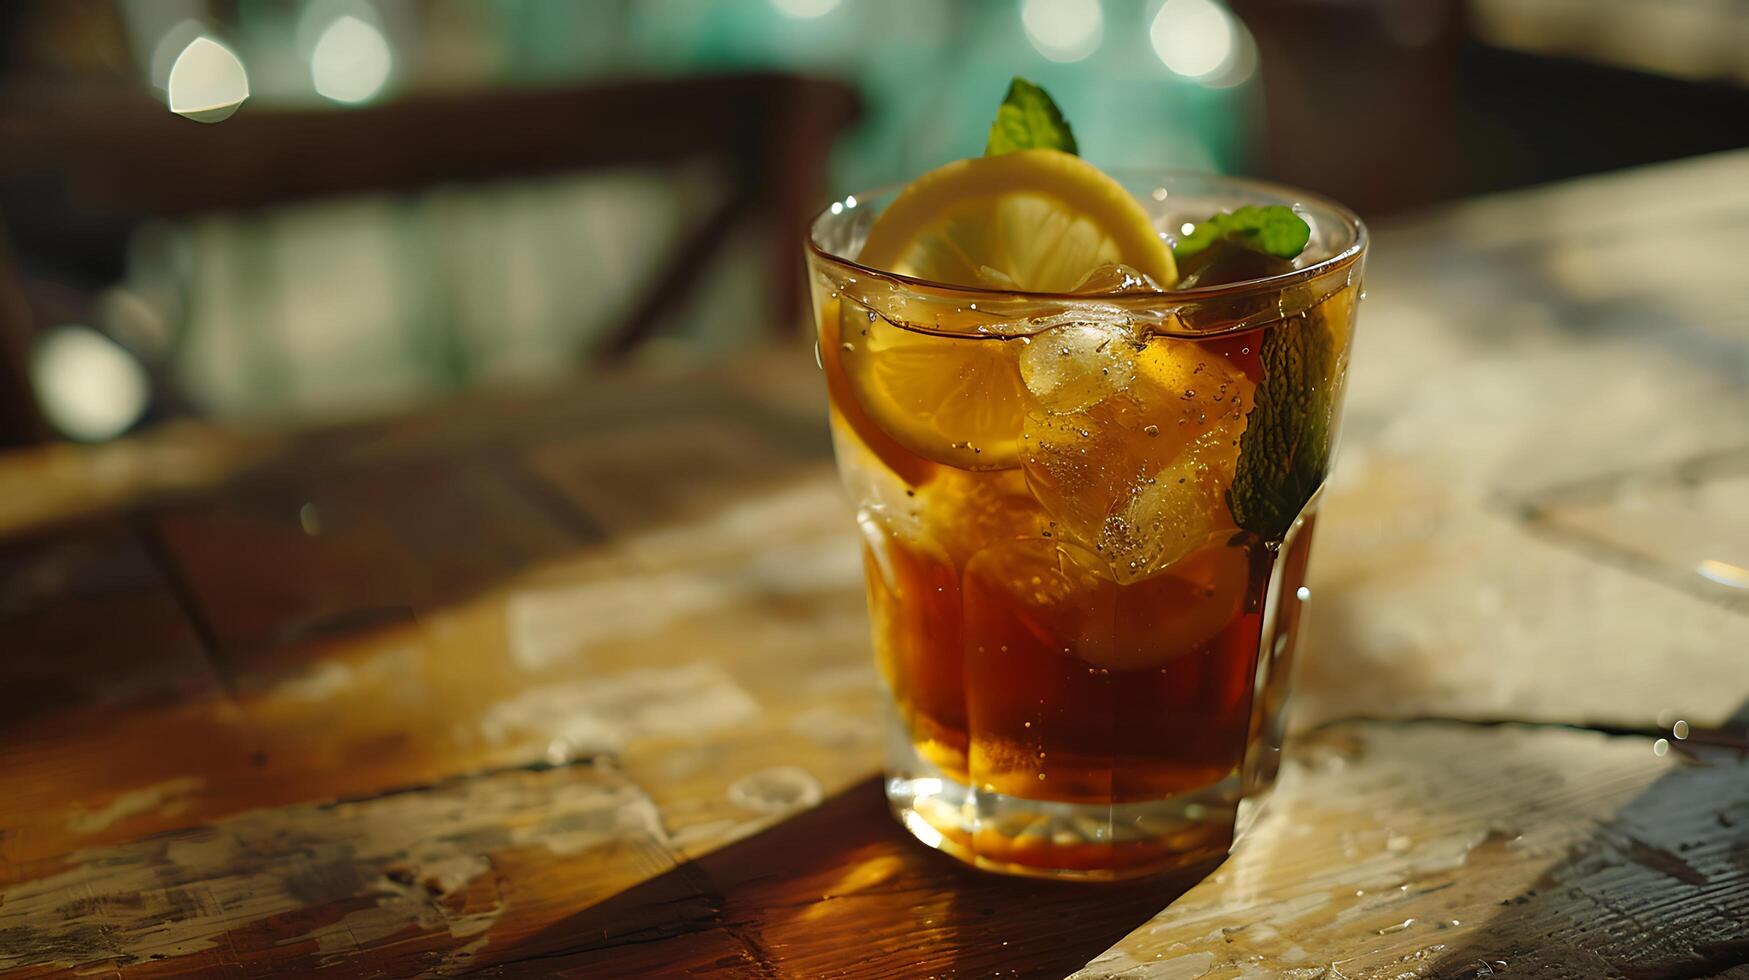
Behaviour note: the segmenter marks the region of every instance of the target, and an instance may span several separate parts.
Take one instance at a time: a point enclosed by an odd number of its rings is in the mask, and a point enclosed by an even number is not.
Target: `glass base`
[[[893,815],[918,841],[981,869],[1001,873],[1062,880],[1113,881],[1152,875],[1199,865],[1224,856],[1254,818],[1263,798],[1261,793],[1241,798],[1239,773],[1198,790],[1159,800],[1103,805],[1032,800],[993,792],[977,792],[918,756],[900,734],[891,747],[886,792]]]

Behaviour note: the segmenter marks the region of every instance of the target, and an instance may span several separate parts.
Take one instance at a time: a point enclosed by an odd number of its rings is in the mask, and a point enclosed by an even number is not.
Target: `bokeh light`
[[[72,438],[87,441],[103,441],[121,435],[141,418],[148,403],[149,383],[143,368],[128,352],[90,326],[68,325],[47,330],[36,344],[32,366],[33,379],[44,415],[57,430]]]
[[[349,104],[361,103],[379,94],[388,82],[392,69],[393,57],[388,43],[378,26],[347,13],[335,19],[322,31],[311,50],[310,67],[312,82],[317,93],[333,101]]]
[[[1100,0],[1024,0],[1021,6],[1022,23],[1029,41],[1045,58],[1059,62],[1075,62],[1087,58],[1098,48],[1103,36],[1103,12]]]
[[[195,37],[179,54],[170,70],[167,82],[167,100],[170,111],[201,122],[217,122],[229,117],[249,97],[249,82],[242,62],[231,50],[209,36]]]
[[[184,19],[168,29],[159,37],[153,46],[148,65],[148,73],[153,87],[160,92],[167,92],[171,71],[177,60],[193,41],[208,33],[205,27],[200,21],[193,19]]]
[[[1214,76],[1230,64],[1237,46],[1237,37],[1232,18],[1222,7],[1211,0],[1165,0],[1150,23],[1149,36],[1154,52],[1168,69],[1186,78],[1202,79]]]
[[[771,0],[772,7],[782,15],[797,19],[814,19],[829,13],[840,5],[841,0]]]

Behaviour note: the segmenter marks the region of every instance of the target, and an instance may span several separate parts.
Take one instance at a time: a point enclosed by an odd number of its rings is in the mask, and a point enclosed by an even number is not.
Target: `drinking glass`
[[[1318,499],[1335,439],[1366,246],[1365,228],[1346,208],[1314,195],[1250,180],[1176,174],[1117,174],[1169,240],[1212,214],[1246,205],[1289,205],[1311,225],[1310,243],[1294,269],[1241,281],[1168,292],[1140,290],[1118,270],[1096,277],[1090,292],[1051,294],[978,289],[919,280],[859,265],[856,255],[893,190],[842,198],[814,220],[806,249],[836,456],[861,531],[873,649],[891,706],[886,788],[893,813],[918,840],[984,869],[1045,877],[1115,879],[1182,867],[1222,855],[1253,818],[1276,776],[1294,646],[1310,594],[1303,584]]]

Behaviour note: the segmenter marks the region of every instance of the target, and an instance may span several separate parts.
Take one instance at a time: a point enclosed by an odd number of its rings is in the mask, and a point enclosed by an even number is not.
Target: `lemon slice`
[[[956,161],[922,176],[901,192],[876,221],[858,259],[862,264],[922,279],[962,286],[990,286],[1040,292],[1071,292],[1091,270],[1104,263],[1126,263],[1169,289],[1177,277],[1172,255],[1140,204],[1116,181],[1075,155],[1040,149]]]
[[[854,391],[843,362],[844,342],[841,338],[839,299],[825,299],[822,303],[818,350],[831,402],[859,440],[880,462],[914,488],[928,483],[939,468],[931,460],[924,458],[900,445],[879,425],[869,418],[861,406],[862,400]]]
[[[1079,157],[1053,150],[1027,150],[954,162],[922,176],[901,192],[876,221],[858,258],[864,265],[945,284],[1023,291],[1070,292],[1096,267],[1121,262],[1169,286],[1176,278],[1172,256],[1139,203],[1118,183]],[[904,448],[927,459],[965,469],[998,469],[1017,466],[1027,394],[1017,361],[1023,342],[994,335],[950,336],[926,332],[847,303],[842,338],[844,371],[864,412]]]
[[[969,470],[1005,469],[1018,465],[1021,426],[1026,408],[1026,391],[1017,365],[1021,340],[992,335],[946,336],[901,327],[879,315],[870,321],[856,312],[846,312],[838,357],[857,403],[876,426],[904,449],[927,460]]]

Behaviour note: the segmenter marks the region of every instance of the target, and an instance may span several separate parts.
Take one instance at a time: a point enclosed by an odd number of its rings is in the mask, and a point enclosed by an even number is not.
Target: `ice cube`
[[[1175,658],[1190,654],[1217,636],[1238,614],[1250,574],[1250,561],[1245,548],[1228,546],[1222,538],[1197,549],[1167,572],[1136,584],[1119,584],[1108,573],[1102,556],[1072,544],[1046,541],[1011,541],[979,552],[966,567],[962,584],[968,677],[1014,677],[1017,663],[1036,664],[1025,672],[1053,684],[1065,660],[1114,671],[1156,669]]]
[[[1205,431],[1168,464],[1123,501],[1104,521],[1098,545],[1117,581],[1125,584],[1148,579],[1234,527],[1224,499],[1232,478],[1237,455],[1237,431],[1226,425]]]
[[[1103,263],[1088,272],[1071,292],[1080,293],[1139,293],[1162,292],[1161,287],[1149,276],[1127,265],[1119,263]]]
[[[1077,412],[1123,389],[1133,378],[1137,345],[1128,324],[1121,319],[1089,318],[1068,320],[1034,335],[1020,356],[1020,371],[1024,382],[1040,408],[1049,413]]]
[[[1157,571],[1217,527],[1232,526],[1224,498],[1254,388],[1239,369],[1204,346],[1186,340],[1156,337],[1135,353],[1134,375],[1126,386],[1076,411],[1030,410],[1023,433],[1021,458],[1030,489],[1064,535],[1098,552],[1121,581],[1135,581]]]

